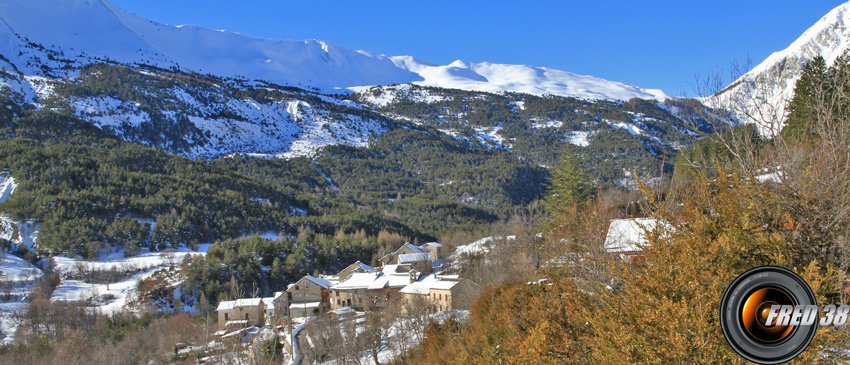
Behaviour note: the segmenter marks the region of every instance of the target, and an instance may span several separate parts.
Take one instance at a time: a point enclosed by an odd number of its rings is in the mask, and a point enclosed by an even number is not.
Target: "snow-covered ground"
[[[34,289],[38,282],[42,279],[43,275],[42,271],[36,268],[28,262],[18,257],[11,254],[7,254],[4,256],[0,257],[0,291],[0,344],[12,343],[17,324],[12,318],[14,313],[25,309],[27,305],[25,299]]]
[[[570,144],[578,146],[585,147],[589,146],[589,132],[585,131],[572,131],[567,134],[567,140]]]
[[[629,122],[612,122],[606,120],[605,122],[612,127],[616,129],[624,129],[633,135],[643,135],[643,130],[633,123]]]
[[[114,269],[123,272],[137,272],[120,281],[107,284],[88,283],[78,279],[63,279],[60,284],[53,293],[52,300],[87,300],[91,298],[102,298],[95,302],[93,307],[105,313],[111,313],[123,309],[128,300],[135,291],[138,281],[147,278],[161,268],[178,264],[188,255],[204,255],[211,244],[202,244],[196,252],[183,247],[173,252],[143,252],[134,257],[124,258],[122,251],[116,251],[104,256],[98,261],[90,261],[64,256],[55,256],[56,272],[65,276],[81,271],[108,271]]]
[[[486,237],[465,245],[458,246],[455,250],[449,257],[450,260],[457,258],[464,254],[468,255],[472,254],[485,253],[489,252],[493,245],[494,245],[499,241],[506,241],[515,240],[516,236],[511,235],[506,237],[500,236]]]

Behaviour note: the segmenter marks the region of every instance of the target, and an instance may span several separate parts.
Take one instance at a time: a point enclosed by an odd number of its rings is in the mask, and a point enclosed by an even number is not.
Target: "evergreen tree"
[[[556,216],[574,205],[579,205],[585,202],[592,192],[593,185],[587,178],[583,170],[580,165],[581,161],[571,145],[567,143],[562,151],[557,163],[551,171],[551,182],[543,205],[550,215]]]
[[[833,73],[833,69],[826,66],[825,61],[822,56],[816,56],[805,68],[803,74],[796,84],[794,96],[788,107],[789,114],[785,125],[782,131],[785,137],[795,140],[808,139],[817,137],[806,132],[808,122],[816,118],[815,115],[818,111],[818,105],[822,105],[824,99],[831,91],[827,80],[828,74]]]

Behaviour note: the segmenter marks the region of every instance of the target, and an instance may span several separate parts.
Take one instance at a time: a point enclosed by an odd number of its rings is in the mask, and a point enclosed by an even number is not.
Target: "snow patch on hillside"
[[[531,124],[532,128],[536,129],[549,128],[558,128],[562,127],[563,123],[563,122],[555,120],[548,120],[550,121],[542,122],[535,122]]]
[[[477,133],[476,134],[476,138],[481,142],[486,145],[493,145],[498,148],[510,148],[510,144],[505,144],[505,139],[500,133],[502,127],[500,126],[487,128],[483,127],[474,127],[474,129]]]
[[[496,236],[486,237],[475,241],[465,245],[458,246],[455,250],[449,257],[450,260],[458,258],[464,255],[480,254],[489,252],[492,246],[500,242],[508,241],[512,241],[516,239],[516,236],[511,235],[509,236]]]
[[[614,122],[606,120],[605,121],[608,125],[616,129],[623,129],[627,131],[633,135],[643,135],[643,130],[636,125],[632,123],[628,122],[620,122],[618,121]]]
[[[18,185],[13,177],[9,175],[0,175],[0,179],[3,179],[0,182],[0,203],[4,202],[10,198],[12,194],[16,192]]]
[[[23,245],[32,251],[37,242],[38,234],[38,225],[33,221],[19,221],[13,220],[11,216],[7,214],[0,213],[0,238],[11,242],[17,246]],[[17,191],[18,185],[13,177],[9,175],[0,175],[0,203],[5,202]]]
[[[589,132],[585,131],[572,131],[567,134],[567,140],[570,144],[582,147],[585,147],[589,146]]]

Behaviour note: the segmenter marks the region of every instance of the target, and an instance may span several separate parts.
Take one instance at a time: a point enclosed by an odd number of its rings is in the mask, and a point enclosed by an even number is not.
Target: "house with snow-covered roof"
[[[431,242],[421,246],[417,246],[407,242],[394,252],[384,256],[379,260],[383,266],[394,264],[401,265],[409,265],[418,272],[427,274],[433,272],[434,262],[439,259],[440,250],[442,245],[435,242]]]
[[[220,302],[216,310],[218,317],[218,326],[220,330],[231,330],[248,327],[265,325],[264,316],[266,307],[261,298],[247,298]]]
[[[356,273],[371,272],[376,272],[376,269],[368,265],[364,264],[358,261],[350,265],[338,273],[337,277],[340,282],[344,281],[350,278],[352,274]]]
[[[458,309],[469,309],[473,301],[481,292],[481,287],[470,280],[462,278],[456,275],[439,275],[434,274],[425,276],[401,289],[400,292],[404,301],[405,311],[425,305],[430,307],[435,311],[440,311]]]
[[[331,307],[335,309],[350,307],[359,311],[369,310],[382,307],[388,302],[397,297],[400,290],[419,278],[419,273],[409,265],[400,265],[394,264],[383,266],[382,271],[374,272],[354,273],[349,279],[331,287]]]
[[[298,280],[296,283],[290,284],[281,296],[275,301],[275,305],[287,309],[288,317],[304,317],[318,315],[322,314],[330,310],[330,292],[329,288],[333,285],[328,279],[315,277],[308,275]]]
[[[625,261],[629,261],[642,259],[643,255],[643,249],[648,243],[646,233],[655,230],[657,224],[657,220],[653,218],[631,218],[629,219],[615,219],[610,221],[608,227],[605,239],[604,246],[606,253],[618,256]]]

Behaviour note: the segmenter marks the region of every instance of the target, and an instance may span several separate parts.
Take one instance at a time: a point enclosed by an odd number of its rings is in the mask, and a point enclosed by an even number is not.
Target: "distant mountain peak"
[[[710,102],[719,106],[736,104],[738,117],[745,123],[757,123],[763,133],[770,134],[778,132],[786,115],[785,105],[793,96],[795,85],[806,65],[817,56],[822,56],[829,66],[850,48],[850,1],[833,9],[808,29],[786,49],[773,53],[759,64],[733,82],[726,88],[714,96]],[[756,120],[752,119],[752,115],[762,115]]]

